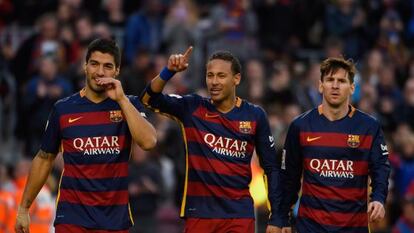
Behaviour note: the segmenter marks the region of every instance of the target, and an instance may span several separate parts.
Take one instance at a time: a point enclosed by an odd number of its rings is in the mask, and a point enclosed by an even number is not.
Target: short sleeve
[[[56,108],[56,103],[50,112],[48,120],[45,127],[45,132],[42,139],[41,148],[44,152],[49,153],[57,154],[59,151],[59,147],[61,143],[61,138],[60,125],[59,118],[60,118]]]

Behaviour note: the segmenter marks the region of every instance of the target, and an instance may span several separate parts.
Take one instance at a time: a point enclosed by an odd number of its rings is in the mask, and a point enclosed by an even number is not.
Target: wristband
[[[164,67],[162,71],[161,71],[159,75],[162,80],[167,81],[171,79],[174,75],[177,72],[169,70],[167,67]]]

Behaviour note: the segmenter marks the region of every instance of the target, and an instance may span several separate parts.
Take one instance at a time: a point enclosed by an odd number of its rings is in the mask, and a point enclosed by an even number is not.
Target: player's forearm
[[[271,214],[269,217],[268,224],[271,225],[281,227],[285,226],[287,221],[281,212],[281,208],[280,208],[283,196],[283,191],[281,186],[280,185],[280,170],[277,169],[270,172],[267,172],[266,174],[268,189],[268,198],[271,209]]]
[[[161,93],[163,90],[167,82],[161,79],[159,75],[157,75],[151,82],[151,90],[155,93]]]
[[[120,106],[125,117],[131,134],[132,138],[142,149],[147,150],[152,149],[156,144],[156,132],[153,126],[143,117],[141,115],[138,111],[132,104],[126,96],[124,99],[119,102]]]
[[[387,158],[383,158],[380,160],[375,162],[371,172],[371,180],[372,178],[371,186],[372,188],[371,201],[378,201],[384,204],[388,193],[388,181],[390,173],[390,165]]]
[[[20,205],[23,208],[29,208],[47,179],[53,166],[54,158],[55,160],[56,155],[48,153],[46,153],[41,150],[39,151],[33,160],[30,170],[29,175]]]

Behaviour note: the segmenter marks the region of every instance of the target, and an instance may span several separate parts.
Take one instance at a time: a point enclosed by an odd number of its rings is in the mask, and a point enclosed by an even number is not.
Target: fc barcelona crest
[[[252,130],[251,123],[250,121],[240,121],[239,125],[239,129],[241,133],[247,134],[251,133]]]
[[[111,121],[114,122],[120,122],[124,119],[123,118],[121,110],[113,110],[115,111],[110,111],[110,116],[109,116]]]
[[[359,147],[360,143],[360,136],[358,135],[348,135],[348,139],[347,142],[348,146],[352,148],[356,148]]]

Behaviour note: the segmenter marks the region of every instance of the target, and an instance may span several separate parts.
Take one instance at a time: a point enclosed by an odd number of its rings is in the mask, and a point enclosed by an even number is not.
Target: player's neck
[[[85,90],[85,94],[86,98],[87,98],[91,101],[95,103],[99,103],[103,101],[107,98],[108,98],[105,92],[100,93],[92,90],[88,87],[86,85]]]
[[[218,111],[222,113],[226,113],[229,112],[235,107],[236,103],[236,96],[233,96],[233,97],[226,99],[220,102],[214,102],[213,100],[213,103]]]
[[[347,115],[349,111],[349,105],[348,103],[341,105],[337,107],[330,105],[327,102],[323,101],[322,106],[323,115],[329,120],[331,121],[335,121],[341,119]]]

